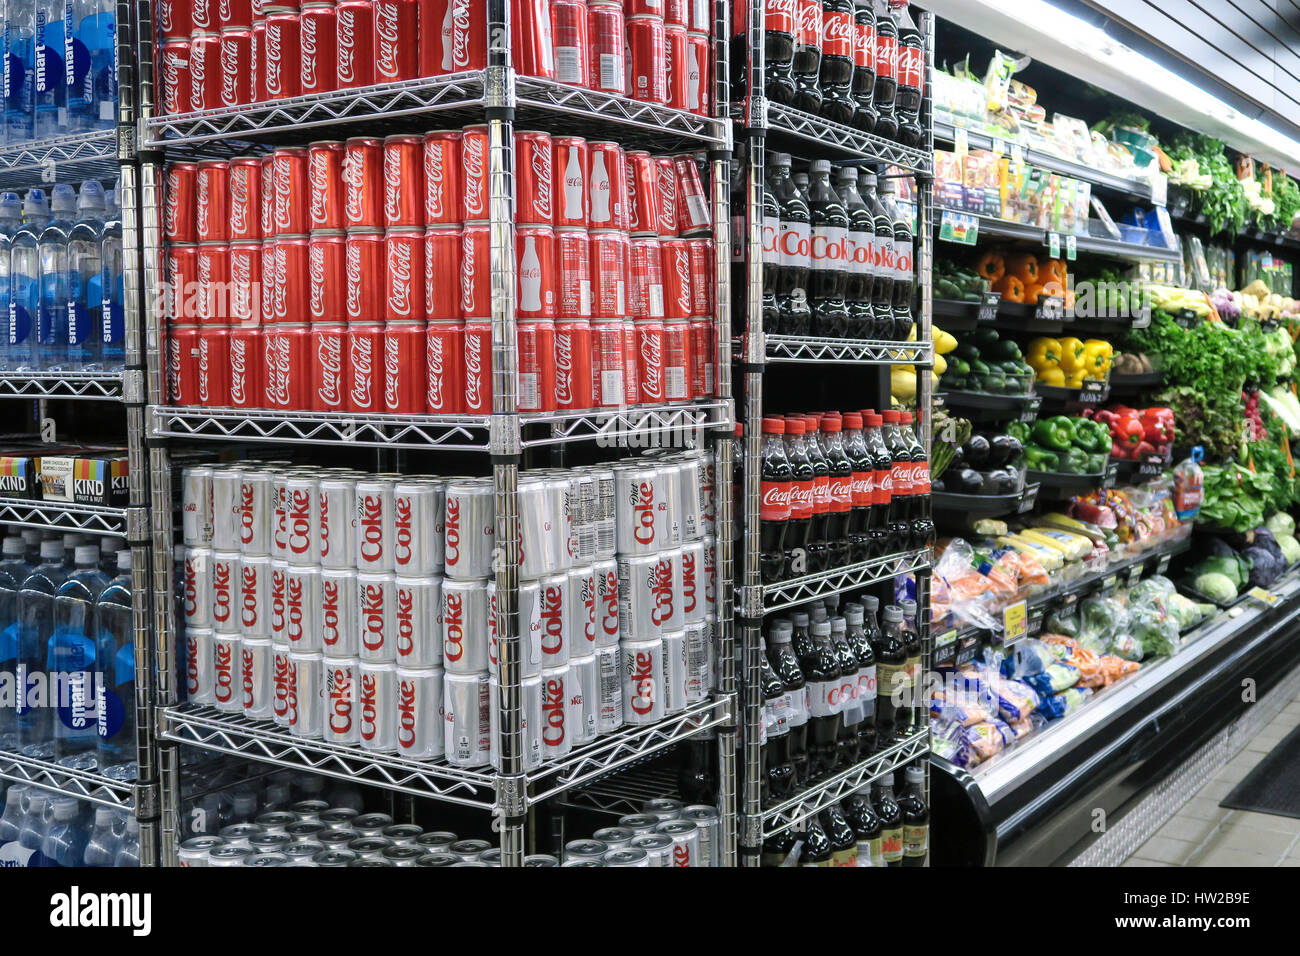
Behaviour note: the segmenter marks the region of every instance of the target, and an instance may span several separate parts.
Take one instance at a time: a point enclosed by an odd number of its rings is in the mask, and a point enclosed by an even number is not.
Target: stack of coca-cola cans
[[[165,176],[165,301],[170,399],[174,404],[332,412],[486,414],[492,412],[490,237],[486,125],[459,130],[324,142],[226,161],[171,164]],[[657,156],[578,138],[520,131],[515,137],[518,409],[529,413],[683,402],[712,395],[714,388],[714,250],[710,209],[694,155]]]
[[[270,0],[160,0],[157,6],[159,100],[162,114],[184,113],[484,69],[487,51],[487,4],[477,0]],[[511,0],[512,61],[518,72],[709,116],[710,4],[704,0]]]
[[[497,694],[491,692],[505,654],[497,638],[498,607],[494,573],[503,556],[497,545],[491,478],[439,479],[292,466],[282,461],[187,467],[183,474],[180,604],[185,622],[186,690],[190,700],[258,720],[272,720],[297,737],[470,767],[501,763],[494,750]],[[651,723],[707,698],[712,688],[717,605],[714,459],[707,455],[681,452],[608,467],[531,471],[520,477],[518,670],[523,683],[524,769],[532,769],[622,725]]]

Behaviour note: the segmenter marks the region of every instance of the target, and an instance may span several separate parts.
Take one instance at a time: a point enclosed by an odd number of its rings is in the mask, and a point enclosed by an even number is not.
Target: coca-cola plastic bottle
[[[811,259],[810,290],[812,301],[812,330],[814,335],[832,338],[843,338],[847,332],[848,316],[844,296],[847,274],[844,253],[849,222],[846,210],[830,183],[830,163],[826,160],[816,160],[811,163],[808,196],[811,218]]]
[[[843,611],[847,626],[847,639],[856,656],[858,668],[858,684],[856,698],[861,711],[861,720],[857,728],[859,750],[858,759],[864,759],[874,753],[877,744],[876,717],[876,660],[866,628],[867,613],[865,599],[863,603],[852,602],[845,605]],[[872,605],[871,622],[875,628],[875,604]],[[876,602],[875,597],[869,597],[870,601]]]
[[[763,286],[761,303],[763,328],[770,332],[779,330],[779,311],[776,293],[781,276],[781,251],[780,247],[781,229],[780,210],[773,192],[768,183],[762,185],[762,242]]]
[[[784,577],[797,577],[811,572],[808,551],[815,505],[815,487],[816,477],[804,437],[805,423],[801,417],[793,417],[785,421],[785,454],[791,468],[791,500],[789,530],[786,536],[784,551]]]
[[[779,221],[778,241],[779,263],[776,291],[779,318],[776,328],[780,334],[807,336],[811,326],[811,314],[807,298],[807,286],[810,267],[811,241],[811,219],[807,203],[791,176],[790,154],[772,153],[772,177],[769,184],[778,207]]]
[[[882,204],[892,220],[893,256],[893,283],[892,306],[893,330],[892,338],[896,341],[905,341],[910,333],[913,325],[912,304],[914,279],[913,274],[914,241],[910,223],[902,214],[894,201],[895,187],[892,179],[887,179],[880,190]]]
[[[809,658],[815,651],[815,645],[811,636],[809,614],[805,611],[796,611],[791,614],[790,621],[792,627],[789,650],[795,655],[795,663],[799,667],[800,679],[804,682],[802,696],[797,698],[802,707],[802,722],[792,726],[790,748],[791,758],[795,768],[797,782],[801,784],[806,783],[809,777],[809,762],[807,745],[808,737],[808,691],[800,662]],[[797,699],[792,694],[792,700]]]
[[[917,763],[907,767],[904,776],[906,786],[896,799],[903,817],[903,867],[924,867],[928,851],[929,821],[929,809],[925,802],[925,768]]]
[[[830,617],[832,640],[836,651],[840,672],[840,701],[842,713],[837,731],[836,750],[836,764],[838,768],[847,768],[856,763],[859,758],[858,730],[861,719],[861,707],[858,697],[858,666],[856,654],[847,638],[847,623],[843,616]]]
[[[874,313],[870,302],[874,283],[874,254],[875,232],[874,218],[857,190],[858,168],[845,166],[835,170],[835,188],[845,208],[848,220],[844,257],[846,276],[844,295],[847,315],[847,338],[872,339],[875,330]]]
[[[794,101],[795,87],[792,71],[795,46],[795,34],[798,28],[797,17],[798,0],[765,0],[764,25],[764,59],[765,65],[764,88],[767,97],[774,102],[787,105]]]
[[[795,85],[794,104],[798,109],[815,114],[821,113],[822,95],[819,86],[822,34],[822,0],[797,0],[798,10],[798,24],[795,36],[792,67]]]
[[[872,511],[874,478],[872,457],[867,447],[862,430],[862,414],[850,411],[843,416],[844,448],[851,464],[850,490],[851,498],[851,507],[848,525],[849,560],[854,563],[867,560],[870,555],[870,543],[868,533]]]
[[[768,660],[773,670],[782,681],[787,699],[787,721],[790,732],[789,751],[792,767],[795,762],[795,751],[804,757],[806,744],[807,709],[805,679],[798,665],[798,660],[792,646],[793,626],[791,620],[775,620],[770,626],[765,646]]]
[[[877,191],[877,179],[874,173],[865,173],[860,178],[860,194],[872,215],[875,235],[873,247],[874,280],[871,291],[871,304],[873,312],[873,338],[893,341],[894,333],[893,300],[894,296],[894,225],[893,218],[880,201]]]
[[[909,412],[900,412],[900,434],[911,450],[912,469],[911,474],[912,497],[910,546],[914,548],[927,548],[933,546],[937,534],[933,520],[930,493],[929,463],[923,445],[915,432],[913,415]]]
[[[871,558],[878,557],[896,550],[890,536],[890,517],[892,509],[893,479],[893,457],[883,438],[882,431],[883,417],[867,409],[863,412],[864,426],[864,439],[873,461],[873,503],[868,532]]]
[[[811,626],[814,649],[807,659],[800,659],[800,668],[804,675],[808,691],[809,711],[809,778],[814,779],[835,767],[835,752],[841,713],[839,702],[840,687],[838,658],[831,637],[830,621],[815,621]]]
[[[854,15],[854,65],[852,85],[852,92],[855,108],[853,126],[867,133],[874,131],[877,114],[873,103],[876,68],[876,40],[875,17],[870,0],[855,0]]]
[[[833,849],[829,836],[818,819],[812,818],[805,823],[804,843],[800,863],[800,867],[829,867],[834,865],[832,859]],[[901,844],[901,827],[900,829],[900,846]]]
[[[814,573],[825,571],[830,567],[828,532],[830,509],[830,490],[829,467],[819,441],[820,419],[815,415],[806,415],[804,419],[807,452],[814,474],[812,521],[809,534],[808,555],[809,570]]]
[[[854,32],[852,0],[824,0],[822,7],[822,34],[820,76],[820,85],[822,96],[821,115],[835,123],[848,124],[853,120],[855,105],[852,96],[853,67],[854,63],[853,46]]]
[[[830,567],[839,567],[848,564],[850,560],[849,525],[852,507],[852,483],[853,465],[844,447],[842,432],[842,418],[837,414],[825,414],[822,419],[820,432],[821,444],[827,461],[829,477],[829,514],[827,528]]]
[[[762,582],[769,583],[780,580],[784,562],[784,543],[791,512],[792,468],[785,455],[782,440],[786,425],[780,418],[764,418],[762,424],[760,495],[760,571]]]
[[[898,135],[898,121],[895,109],[897,86],[898,31],[891,12],[879,12],[876,21],[876,74],[873,100],[877,115],[874,133],[888,139],[896,139]]]
[[[762,783],[764,790],[764,806],[770,801],[780,801],[791,794],[794,784],[794,772],[789,753],[789,698],[784,684],[771,665],[767,656],[762,655],[760,665],[760,684],[764,701],[763,708],[763,723],[766,740],[761,749],[763,766]]]
[[[892,486],[887,528],[888,536],[888,547],[891,552],[906,550],[911,546],[911,506],[912,494],[911,479],[912,453],[899,431],[899,412],[895,410],[884,410],[881,415],[883,421],[882,436],[893,462],[891,470]]]
[[[904,143],[914,146],[922,145],[923,133],[919,120],[924,86],[924,55],[920,33],[904,11],[898,24],[899,34],[898,43],[895,110],[898,120],[899,136]]]

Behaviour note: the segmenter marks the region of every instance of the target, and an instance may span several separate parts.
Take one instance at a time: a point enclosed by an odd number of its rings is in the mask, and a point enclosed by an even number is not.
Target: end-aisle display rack
[[[355,780],[410,795],[492,811],[505,866],[523,865],[530,809],[551,798],[629,766],[704,731],[717,732],[722,866],[735,860],[735,706],[732,630],[730,538],[718,533],[718,689],[710,699],[653,725],[621,728],[535,770],[524,770],[519,622],[519,480],[526,452],[631,435],[657,435],[685,431],[714,444],[718,476],[729,475],[732,422],[728,272],[730,259],[728,173],[731,146],[727,82],[728,0],[712,0],[713,117],[707,117],[518,74],[511,61],[511,3],[488,0],[486,69],[192,113],[162,115],[158,107],[151,2],[143,0],[139,26],[143,279],[147,345],[154,599],[163,865],[176,865],[179,836],[179,747],[186,744],[288,768]],[[172,445],[178,441],[310,444],[322,449],[347,444],[379,448],[488,454],[494,486],[495,529],[501,557],[495,564],[499,653],[500,770],[459,768],[442,761],[416,761],[290,736],[267,724],[177,702],[174,641]],[[276,412],[167,405],[165,383],[166,327],[156,294],[162,281],[163,166],[172,159],[214,158],[328,137],[393,132],[486,122],[488,129],[492,353],[492,414],[477,416]],[[520,413],[518,409],[513,134],[517,128],[616,138],[624,145],[707,152],[716,257],[716,381],[712,397],[692,402],[585,413]],[[731,506],[726,493],[718,493],[717,527],[729,528]]]

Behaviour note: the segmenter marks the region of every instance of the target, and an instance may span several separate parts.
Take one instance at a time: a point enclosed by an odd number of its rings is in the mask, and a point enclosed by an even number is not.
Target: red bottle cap
[[[784,434],[786,430],[786,424],[782,419],[776,418],[764,418],[762,421],[762,433],[777,435]]]

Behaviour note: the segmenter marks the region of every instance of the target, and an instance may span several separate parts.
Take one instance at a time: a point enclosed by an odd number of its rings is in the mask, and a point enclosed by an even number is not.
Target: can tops
[[[443,867],[456,865],[459,861],[454,857],[449,854],[441,853],[426,853],[416,859],[415,865],[421,867]]]
[[[644,866],[649,857],[645,849],[628,846],[624,848],[610,850],[604,855],[603,859],[608,866]]]
[[[571,858],[600,858],[609,848],[603,841],[588,839],[569,841],[565,846],[565,853],[566,861]]]
[[[601,828],[593,833],[593,839],[607,844],[628,843],[636,834],[631,828],[620,826]]]
[[[530,854],[524,858],[523,866],[528,867],[554,867],[559,866],[559,862],[557,858],[548,854]]]
[[[718,821],[720,817],[718,810],[713,806],[704,804],[686,806],[682,812],[682,819],[693,821],[698,825],[710,825]]]
[[[584,858],[566,860],[562,865],[564,867],[602,867],[606,864],[600,859]]]
[[[649,850],[664,850],[673,845],[673,838],[666,832],[655,832],[635,838],[632,842],[631,846]]]
[[[679,834],[687,834],[695,831],[699,828],[696,823],[690,820],[678,818],[660,823],[657,828],[657,832],[670,835]]]
[[[785,433],[787,424],[784,420],[775,418],[764,418],[762,421],[762,434],[780,435]]]
[[[456,834],[448,831],[434,831],[423,833],[416,838],[416,843],[430,851],[436,847],[446,848],[457,842],[459,838]]]

